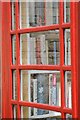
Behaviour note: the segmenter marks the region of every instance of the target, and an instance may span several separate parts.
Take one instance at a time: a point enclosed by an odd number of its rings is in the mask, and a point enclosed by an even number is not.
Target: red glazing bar
[[[19,62],[19,36],[17,32],[16,33],[16,48],[17,54],[16,52],[17,56],[16,54],[16,61],[18,66]],[[17,68],[17,101],[19,101],[20,97],[20,83],[19,70]],[[18,0],[16,0],[15,5],[16,3],[16,32],[18,30],[19,26],[19,11]],[[17,107],[17,117],[20,118],[20,108],[18,104]]]
[[[58,25],[45,26],[36,27],[30,28],[20,29],[19,28],[17,32],[21,34],[32,32],[47,31],[50,30],[54,30],[59,29],[59,25],[57,24]]]
[[[61,75],[61,80],[60,78],[61,86],[61,106],[62,112],[61,116],[63,116],[60,118],[65,118],[65,116],[63,108],[65,107],[65,104],[64,93],[65,95],[64,90],[64,73],[62,69],[62,67],[64,64],[64,44],[63,40],[64,42],[63,37],[63,31],[62,27],[63,21],[63,2],[60,2],[60,8],[59,6],[60,12],[60,59],[61,71],[60,69]]]
[[[19,67],[18,65],[19,69],[24,69],[31,70],[35,69],[33,70],[60,70],[60,66],[56,66],[48,65],[22,65],[24,66],[19,65]]]
[[[76,28],[77,32],[76,33],[76,37],[77,41],[76,42],[77,49],[76,52],[77,50],[76,61],[77,61],[79,62],[76,62],[77,70],[76,69],[77,73],[76,72],[77,76],[77,108],[78,120],[79,120],[80,116],[80,106],[79,108],[80,104],[80,1],[75,4],[77,4],[76,7]]]
[[[40,64],[42,65],[19,65],[16,67],[15,65],[11,65],[11,67],[9,68],[13,69],[17,69],[15,68],[22,69],[26,69],[33,70],[31,69],[40,70],[60,70],[61,69],[65,71],[67,70],[69,70],[67,71],[72,70],[72,66],[65,66],[63,65],[62,67],[60,66],[55,65],[57,66],[54,65],[44,65]]]
[[[2,43],[2,67],[3,65],[2,69],[3,67],[2,72],[2,117],[5,117],[5,94],[3,93],[5,93],[4,89],[5,83],[4,78],[5,80],[4,71],[5,73],[5,68],[4,64],[5,66],[5,61],[4,57],[5,57],[4,44],[5,44],[4,39],[5,39],[2,33],[3,40]],[[2,19],[2,21],[0,22],[5,23],[4,21],[5,19],[4,15],[5,7],[4,9]],[[2,24],[2,31],[4,31],[4,25],[6,24]],[[1,5],[0,3],[1,7],[1,8],[5,6],[4,5],[1,1]],[[3,10],[3,9],[2,8],[2,10]]]
[[[55,106],[51,106],[53,105],[49,106],[51,105],[37,103],[31,102],[27,102],[19,101],[20,106],[33,107],[34,107],[47,110],[53,110],[54,111],[61,112],[61,107]]]
[[[10,90],[10,112],[11,110],[10,118],[14,117],[13,116],[13,112],[11,102],[12,97],[12,93],[13,89],[12,91],[13,87],[12,84],[13,86],[12,82],[13,78],[12,72],[13,70],[9,68],[10,73],[9,71],[10,75],[10,80],[9,84]],[[9,58],[10,64],[10,68],[12,64],[12,53],[13,55],[12,50],[12,36],[10,32],[11,37],[10,35],[10,41],[8,42],[10,42],[9,46],[10,52],[10,60]],[[10,2],[9,5],[9,13],[10,11],[9,20],[10,20],[9,22],[10,24],[9,23],[10,27],[10,31],[11,31],[12,23],[12,18],[11,20],[12,16],[12,2]],[[15,34],[16,34],[16,33],[15,32]],[[16,68],[15,67],[15,69],[16,69]]]
[[[0,17],[1,15],[0,20],[0,75],[1,73],[0,78],[0,120],[2,117],[2,66],[1,68],[2,64],[2,4],[0,0]]]
[[[42,26],[34,27],[26,28],[22,29],[24,28],[16,30],[11,30],[10,33],[13,34],[18,33],[22,34],[32,32],[36,32],[43,31],[54,30],[59,29],[59,24],[53,24],[55,25],[46,26]]]
[[[18,32],[15,30],[10,30],[10,34],[13,35],[14,35]]]
[[[12,70],[10,70],[10,102],[11,105],[12,94],[12,87],[13,89],[12,84]],[[13,111],[12,110],[12,106],[10,105],[11,115],[12,118]]]
[[[76,20],[75,22],[76,16],[76,2],[71,2],[71,43],[72,45],[71,46],[72,50],[71,48],[72,52],[71,50],[72,54],[72,57],[71,55],[72,61],[71,60],[72,64],[72,111],[73,109],[72,116],[73,118],[77,118],[77,105],[79,107],[77,104],[77,81],[76,77],[77,79],[76,66],[76,56],[77,58],[76,47],[77,47],[76,44]]]
[[[64,29],[70,28],[71,24],[69,23],[62,23],[62,28],[66,28]]]
[[[72,70],[72,66],[70,65],[71,66],[67,66],[63,65],[62,68],[62,70],[67,71]]]

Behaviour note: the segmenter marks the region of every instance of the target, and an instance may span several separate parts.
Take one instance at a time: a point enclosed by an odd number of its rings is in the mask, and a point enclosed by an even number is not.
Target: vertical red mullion
[[[9,62],[10,66],[9,70],[10,72],[10,80],[9,85],[10,91],[9,89],[10,95],[10,105],[11,115],[12,117],[12,108],[11,104],[12,96],[12,71],[11,66],[12,62],[11,64],[12,58],[12,44],[11,43],[12,39],[10,35],[10,45],[9,43],[10,48],[9,46],[10,52],[10,60],[9,58],[10,64]]]
[[[10,118],[12,118],[12,108],[11,104],[12,94],[12,72],[10,68],[9,70],[10,75],[9,84],[9,96],[10,96],[9,100],[10,108],[9,107],[10,111]],[[9,44],[10,42],[9,47],[10,51],[9,60],[9,69],[12,63],[12,53],[11,40],[11,35],[10,37]],[[9,1],[9,7],[8,5],[9,9],[9,17],[8,15],[9,19],[9,33],[11,29],[11,3]]]
[[[12,35],[10,33],[10,66],[12,63]],[[10,32],[11,30],[12,18],[11,19],[12,14],[11,16],[12,11],[12,7],[11,9],[12,5],[10,1],[9,5],[10,13],[9,17],[10,23],[9,21],[10,25]]]
[[[9,59],[10,63],[10,85],[9,83],[10,91],[10,112],[11,110],[10,118],[13,118],[13,108],[12,110],[13,107],[11,102],[12,98],[13,86],[12,85],[13,79],[12,75],[13,77],[13,70],[11,69],[12,61],[12,35],[10,33],[10,42],[9,46],[10,44],[9,50],[10,48],[10,61]],[[9,10],[10,14],[9,17],[10,23],[9,21],[10,25],[10,32],[12,28],[11,25],[12,27],[12,5],[10,1],[9,7],[10,11]]]
[[[72,118],[77,118],[77,81],[76,77],[77,79],[76,66],[76,61],[77,63],[76,58],[76,39],[77,41],[76,36],[76,28],[75,30],[76,26],[76,20],[75,22],[76,16],[76,3],[75,2],[71,2],[71,40],[72,46],[70,46],[74,49],[71,49],[72,54],[71,58],[72,56]]]
[[[77,65],[76,69],[77,68],[76,72],[77,70],[77,108],[78,120],[80,117],[80,106],[79,108],[80,104],[80,87],[79,89],[80,83],[80,52],[79,54],[80,50],[80,1],[76,3],[76,31],[77,29],[76,34],[76,40],[77,38],[76,44],[77,48],[76,46],[77,50],[76,48],[77,53],[76,51],[77,54],[76,57],[77,55],[76,60],[77,62],[78,60],[76,67]]]
[[[2,91],[2,66],[1,68],[2,64],[2,48],[1,46],[0,48],[0,74],[1,72],[0,81],[0,120],[2,117],[2,95],[1,97]],[[2,24],[0,24],[0,39],[1,37],[0,41],[0,45],[2,46]],[[0,14],[1,18],[0,19],[0,23],[2,23],[2,3],[0,1]]]
[[[12,36],[10,34],[10,39],[9,44],[10,42],[9,46],[10,52],[10,57],[9,62],[10,64],[9,68],[10,66],[9,70],[10,72],[9,71],[10,75],[10,80],[9,85],[10,91],[9,89],[10,95],[10,112],[11,110],[10,118],[12,118],[12,107],[11,103],[12,95],[12,70],[10,68],[11,68],[12,60]],[[12,22],[11,19],[12,7],[10,6],[12,6],[10,2],[9,5],[9,24],[10,22],[9,26],[11,31],[11,26]]]
[[[4,43],[4,38],[3,38],[2,43],[2,118],[6,117],[5,116],[5,95],[4,97],[5,93],[4,88],[5,84],[4,79],[5,81],[4,71],[5,73],[5,58],[4,60],[5,56],[4,46],[5,48]],[[2,17],[3,21],[0,22],[4,23],[4,13],[5,7],[3,10],[4,4],[5,3],[1,2],[2,11],[1,12],[3,11],[3,16]],[[2,24],[2,30],[4,30],[4,24]],[[3,35],[2,33],[2,37],[3,37],[5,37]]]
[[[2,73],[2,80],[1,78],[2,82],[2,112],[1,110],[2,114],[2,118],[9,117],[10,110],[9,112],[9,110],[7,111],[8,106],[9,108],[9,100],[11,100],[6,98],[9,98],[9,91],[8,87],[9,83],[8,84],[9,80],[8,82],[9,78],[7,75],[8,75],[8,71],[7,70],[9,63],[8,65],[9,60],[8,62],[9,59],[8,58],[6,62],[6,59],[5,61],[6,57],[10,57],[8,55],[10,54],[6,55],[7,52],[8,54],[8,50],[6,53],[6,45],[8,47],[9,40],[8,42],[9,38],[8,34],[9,36],[9,31],[8,30],[10,29],[6,29],[10,27],[7,25],[10,25],[5,23],[7,22],[8,24],[8,20],[9,19],[5,20],[8,16],[9,15],[8,11],[9,13],[8,4],[5,2],[1,2],[2,12],[2,22],[1,20],[2,28],[2,32],[1,30],[2,34],[1,32],[2,37],[1,41],[2,39],[2,57],[1,55],[2,59],[2,67],[1,65]],[[5,13],[6,10],[6,15]],[[7,30],[7,34],[6,32]],[[7,39],[7,41],[5,40]],[[6,39],[5,38],[6,36]]]
[[[18,95],[17,102],[17,117],[20,118],[20,109],[19,105],[20,95],[20,85],[19,72],[18,66],[19,64],[19,36],[17,32],[17,31],[19,27],[19,15],[18,4],[18,0],[16,0],[16,49],[17,53],[16,51],[17,55],[16,54],[17,61],[16,59],[17,63],[17,97]]]
[[[13,114],[11,101],[12,99],[12,70],[10,70],[10,112],[11,110],[10,117],[11,115],[10,119],[11,118],[13,117],[12,113]]]
[[[64,97],[65,99],[64,94],[65,96],[64,89],[64,73],[62,67],[64,64],[64,44],[63,40],[64,42],[63,37],[63,31],[62,27],[63,21],[63,3],[61,0],[60,4],[60,8],[59,6],[60,12],[60,64],[61,70],[60,68],[61,76],[61,107],[62,111],[61,115],[62,117],[60,118],[65,118],[64,112],[63,109],[65,106],[65,101]]]

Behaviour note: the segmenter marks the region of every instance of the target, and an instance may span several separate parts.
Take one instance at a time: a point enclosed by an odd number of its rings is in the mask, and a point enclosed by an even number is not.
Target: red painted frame
[[[80,75],[79,71],[80,69],[80,65],[79,61],[80,57],[79,53],[80,49],[79,44],[79,19],[78,21],[80,10],[80,3],[72,2],[70,3],[71,9],[70,7],[71,15],[70,13],[71,18],[71,22],[69,23],[63,23],[63,2],[60,2],[60,24],[48,26],[39,27],[33,28],[19,29],[19,16],[18,12],[19,12],[18,6],[18,2],[14,3],[16,4],[16,30],[11,30],[11,10],[10,3],[8,2],[2,2],[1,6],[2,6],[3,13],[2,22],[2,32],[3,30],[2,36],[3,40],[2,38],[2,118],[12,118],[12,105],[17,105],[17,109],[18,113],[17,112],[17,117],[20,118],[20,106],[24,106],[33,107],[51,110],[61,112],[61,118],[65,118],[65,114],[67,113],[72,114],[72,117],[75,118],[80,118],[80,102],[79,104],[80,96],[79,88],[80,80],[79,82]],[[61,107],[51,106],[43,104],[28,102],[26,102],[20,101],[20,71],[21,69],[32,70],[60,70],[61,76]],[[60,31],[60,46],[61,50],[60,55],[60,64],[59,66],[49,65],[20,65],[19,58],[19,34],[23,33],[34,32],[52,30],[56,30],[54,29],[59,29]],[[64,83],[64,71],[66,70],[70,70],[72,73],[72,109],[67,108],[65,107]],[[71,66],[65,66],[64,63],[64,48],[63,46],[64,42],[63,37],[63,33],[65,28],[70,28],[71,30]],[[12,100],[12,70],[15,70],[16,68],[17,74],[17,83],[18,99],[16,100]],[[17,64],[16,65],[12,65],[11,48],[11,36],[15,34],[16,35],[16,39],[17,43],[16,47],[17,51],[16,56],[17,60]],[[6,10],[6,15],[5,13]]]

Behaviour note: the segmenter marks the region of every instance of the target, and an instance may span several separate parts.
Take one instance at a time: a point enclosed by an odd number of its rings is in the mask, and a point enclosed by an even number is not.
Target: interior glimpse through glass
[[[26,1],[28,2],[21,2],[21,0],[19,0],[19,4],[20,18],[20,28],[33,27],[40,26],[44,26],[48,25],[57,24],[59,23],[59,4],[58,0],[56,0],[56,2],[51,1],[49,2],[44,2],[44,1],[42,2],[38,1],[40,2],[35,2],[35,0],[31,1],[33,2]]]
[[[71,71],[66,71],[65,74],[65,106],[69,108],[72,108],[72,80]]]
[[[16,35],[13,35],[12,38],[12,47],[11,45],[12,49],[12,64],[16,64]]]
[[[16,70],[13,70],[12,73],[12,99],[16,100],[17,98],[17,79]]]
[[[21,70],[21,100],[24,101],[34,102],[39,103],[52,105],[56,106],[60,106],[61,104],[61,93],[60,78],[60,72],[58,71],[50,71],[34,70]]]
[[[13,115],[13,120],[17,119],[17,105],[13,105],[12,107]]]
[[[61,118],[61,114],[62,113],[53,111],[41,109],[31,107],[21,106],[21,118],[27,118],[28,120],[28,118],[32,120],[55,120],[59,119],[60,120]],[[41,112],[38,111],[43,111]]]
[[[64,41],[65,53],[65,65],[71,65],[71,44],[70,33],[70,29],[65,29],[64,32]]]
[[[70,0],[64,0],[64,21],[65,23],[70,22]]]
[[[66,114],[66,120],[72,120],[73,119],[71,114]]]
[[[53,30],[51,31],[36,32],[34,33],[21,34],[20,37],[20,63],[23,64],[40,64],[59,65],[60,63],[60,47],[59,34],[59,30]]]
[[[11,25],[11,29],[14,30],[16,29],[16,12],[15,5],[16,7],[15,3],[15,0],[12,1],[12,0],[11,1],[11,18],[12,24]]]

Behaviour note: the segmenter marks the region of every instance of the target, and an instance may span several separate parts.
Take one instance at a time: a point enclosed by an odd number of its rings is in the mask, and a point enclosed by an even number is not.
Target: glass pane
[[[29,53],[28,50],[29,46],[28,45],[28,36],[30,35],[26,34],[22,34],[21,36],[20,34],[20,63],[23,64],[27,64],[28,62],[28,57],[29,59],[28,54]]]
[[[12,73],[12,98],[16,100],[17,98],[17,81],[16,70],[13,70]]]
[[[21,0],[19,0],[20,2],[19,1],[20,15],[20,28],[32,27],[41,26],[47,25],[58,24],[59,22],[59,4],[58,0],[55,2],[53,2],[53,0],[50,2],[43,2],[45,1],[41,2],[39,1],[35,2],[35,0],[34,0],[31,2],[21,2]]]
[[[16,64],[16,35],[13,35],[12,38],[12,64]]]
[[[28,118],[26,119],[30,118],[30,120],[57,120],[57,119],[61,120],[60,117],[61,119],[61,114],[62,113],[58,112],[47,110],[35,108],[27,107],[24,106],[24,108],[22,105],[21,110],[21,118]]]
[[[20,37],[20,63],[23,64],[46,64],[55,65],[59,65],[60,63],[60,47],[59,34],[59,30],[54,30],[52,31],[48,31],[38,32],[26,34],[21,34]]]
[[[66,22],[70,22],[70,0],[64,0],[64,20],[65,24]]]
[[[28,75],[28,71],[26,70],[21,70],[21,74],[20,72],[21,76],[20,74],[21,80],[21,86],[20,84],[21,88],[21,100],[26,101],[27,101],[29,97],[28,98],[29,94],[28,92],[30,91],[28,91],[29,87],[28,78],[29,80]]]
[[[72,115],[70,114],[66,114],[66,120],[72,120]]]
[[[72,106],[72,82],[71,71],[66,71],[65,74],[65,101],[66,107],[71,108]]]
[[[71,44],[70,33],[70,29],[65,29],[64,34],[64,41],[65,39],[64,43],[65,45],[64,44],[65,48],[65,65],[71,65]]]
[[[25,70],[21,70],[21,100],[25,100],[26,101],[40,103],[52,105],[56,106],[60,106],[61,104],[61,93],[60,78],[60,72],[58,71],[50,71],[34,70],[28,70],[30,71]]]
[[[11,3],[11,24],[12,22],[11,26],[12,30],[16,29],[16,18],[15,14],[16,12],[15,8],[15,4],[14,0],[12,0]]]
[[[17,106],[15,104],[12,108],[13,112],[13,120],[15,120],[17,117]]]

